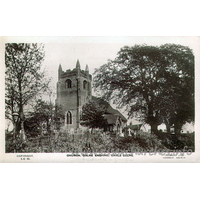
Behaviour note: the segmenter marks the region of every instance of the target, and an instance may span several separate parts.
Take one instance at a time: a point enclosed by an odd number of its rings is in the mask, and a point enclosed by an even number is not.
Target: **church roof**
[[[118,115],[110,114],[105,114],[104,117],[107,121],[109,125],[110,124],[115,124],[119,116]]]
[[[122,121],[125,121],[126,123],[127,119],[117,110],[112,108],[112,107],[109,103],[104,100],[103,99],[92,96],[92,100],[97,101],[98,103],[106,106],[105,117],[108,121],[109,124],[112,124],[113,122],[115,123],[118,117],[121,117]]]
[[[140,129],[142,125],[143,124],[133,124],[135,125],[130,125],[125,127],[125,129],[129,129],[130,128],[132,130],[140,130]]]

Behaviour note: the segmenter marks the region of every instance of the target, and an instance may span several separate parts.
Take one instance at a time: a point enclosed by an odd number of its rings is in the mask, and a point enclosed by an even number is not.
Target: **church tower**
[[[91,88],[92,76],[93,75],[89,74],[89,69],[87,64],[85,70],[81,70],[81,68],[79,60],[77,60],[76,67],[72,70],[69,69],[64,72],[62,69],[61,63],[59,66],[58,71],[57,94],[56,105],[61,107],[65,114],[65,120],[64,124],[68,126],[68,128],[72,128],[76,129],[80,127],[80,113],[82,109],[82,106],[89,101],[92,97],[92,90]]]

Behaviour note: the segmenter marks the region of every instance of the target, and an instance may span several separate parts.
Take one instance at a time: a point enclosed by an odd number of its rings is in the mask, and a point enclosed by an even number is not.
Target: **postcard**
[[[152,162],[180,162],[187,163],[200,162],[200,140],[198,123],[199,119],[199,69],[200,37],[175,37],[169,36],[141,37],[87,37],[72,37],[0,37],[1,73],[1,111],[0,162],[23,163],[52,162],[66,163],[77,162],[126,162],[130,163],[139,162],[147,163]]]

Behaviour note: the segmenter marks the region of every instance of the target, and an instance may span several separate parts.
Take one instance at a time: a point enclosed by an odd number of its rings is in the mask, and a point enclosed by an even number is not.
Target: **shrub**
[[[16,152],[22,152],[31,153],[44,152],[48,153],[55,152],[64,152],[62,153],[73,152],[77,153],[86,152],[109,152],[136,152],[161,151],[177,149],[182,149],[186,146],[194,151],[194,134],[185,134],[178,137],[178,138],[173,135],[167,134],[163,135],[161,140],[159,136],[154,134],[146,133],[139,130],[136,137],[121,137],[114,135],[109,132],[105,133],[101,130],[94,130],[92,135],[87,129],[83,134],[74,133],[76,134],[70,134],[67,129],[62,128],[59,132],[54,130],[51,134],[47,134],[47,136],[41,136],[30,138],[28,138],[27,142],[22,144],[20,140],[16,140]],[[12,136],[8,133],[6,136],[6,152],[14,152],[14,145]]]

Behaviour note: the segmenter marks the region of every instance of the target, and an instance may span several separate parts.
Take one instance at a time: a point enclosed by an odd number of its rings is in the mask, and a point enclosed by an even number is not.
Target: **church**
[[[92,96],[92,75],[88,73],[90,72],[87,64],[84,71],[83,69],[82,71],[79,60],[77,60],[76,67],[72,70],[69,69],[64,72],[60,63],[58,70],[57,93],[56,106],[60,106],[65,116],[64,125],[70,130],[74,130],[74,132],[79,132],[84,128],[80,124],[81,120],[81,116],[82,106],[87,103],[91,100],[97,100],[97,97]],[[104,128],[104,130],[117,133],[118,134],[122,134],[122,131],[126,124],[127,120],[119,111],[114,109],[106,102],[108,106],[104,115],[104,116],[108,123],[107,127]]]

